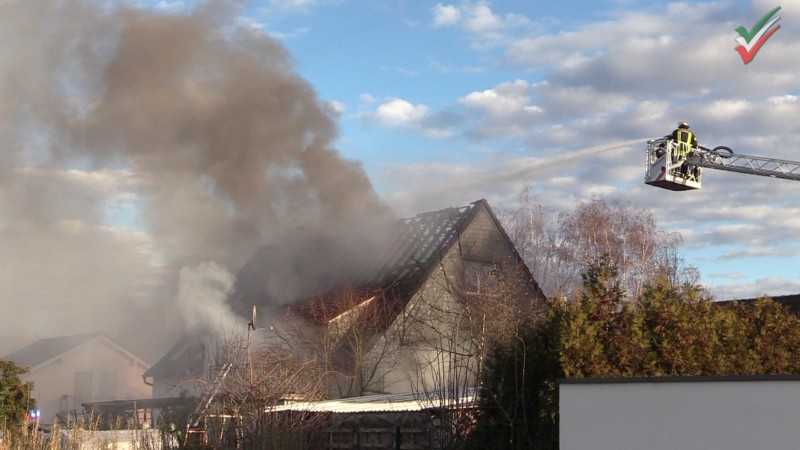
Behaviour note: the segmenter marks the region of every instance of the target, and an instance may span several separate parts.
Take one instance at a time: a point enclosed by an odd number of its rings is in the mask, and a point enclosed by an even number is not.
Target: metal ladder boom
[[[800,162],[770,158],[737,154],[723,155],[711,151],[703,154],[691,156],[687,157],[687,162],[701,167],[727,171],[800,181]]]

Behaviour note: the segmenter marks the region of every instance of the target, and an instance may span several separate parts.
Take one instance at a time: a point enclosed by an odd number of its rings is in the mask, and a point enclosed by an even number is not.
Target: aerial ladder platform
[[[757,156],[752,156],[734,153],[728,146],[718,146],[711,149],[704,147],[680,148],[688,144],[677,142],[668,137],[649,140],[647,144],[647,165],[645,179],[646,184],[674,191],[701,189],[703,168],[800,181],[800,162]]]

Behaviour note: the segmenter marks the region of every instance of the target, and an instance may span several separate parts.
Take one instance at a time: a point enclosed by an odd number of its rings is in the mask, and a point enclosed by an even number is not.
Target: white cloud
[[[238,25],[253,32],[258,33],[264,32],[266,28],[266,23],[262,21],[256,19],[252,17],[238,17],[237,20]]]
[[[516,80],[512,82],[502,83],[491,89],[470,93],[459,99],[458,103],[467,110],[477,114],[473,121],[472,132],[475,136],[489,137],[496,136],[515,137],[527,134],[526,129],[545,112],[542,108],[532,103],[531,94],[531,87],[525,80]]]
[[[634,104],[635,100],[629,95],[622,93],[613,93],[595,89],[593,86],[555,86],[539,89],[542,105],[552,117],[589,117],[600,114],[605,116],[622,113]]]
[[[719,274],[720,280],[730,280],[730,282],[718,283],[711,284],[707,286],[717,300],[728,300],[754,298],[764,295],[770,296],[793,295],[800,291],[800,280],[795,278],[773,277],[760,278],[753,280],[748,277],[747,274],[742,273],[739,277],[726,277],[727,274]]]
[[[460,116],[445,112],[432,113],[427,105],[421,104],[414,104],[405,99],[393,97],[386,99],[375,106],[379,100],[369,94],[361,94],[361,103],[359,107],[360,111],[357,116],[367,124],[384,128],[419,133],[437,140],[448,139],[454,135],[454,128],[458,126]]]
[[[327,103],[330,108],[337,114],[343,114],[346,110],[346,106],[343,102],[335,101],[331,101]]]
[[[774,96],[767,98],[767,102],[773,105],[777,105],[794,104],[798,103],[798,96],[794,95],[786,94],[787,95]]]
[[[729,98],[731,99],[721,99],[712,101],[702,106],[700,113],[707,118],[719,121],[733,120],[741,116],[753,108],[753,105],[748,101],[741,99]]]
[[[492,12],[487,2],[479,2],[476,4],[467,6],[468,17],[465,24],[467,30],[473,33],[485,33],[499,30],[503,28],[504,24],[503,20]]]
[[[300,37],[309,33],[310,28],[306,27],[302,27],[289,31],[283,31],[271,30],[267,31],[270,36],[276,39],[281,41],[285,41],[296,38]],[[259,31],[266,26],[262,22],[257,24],[253,24],[254,30]]]
[[[620,80],[642,77],[651,82],[670,76],[680,81],[702,74],[722,57],[721,48],[732,52],[729,33],[724,33],[720,27],[709,26],[726,6],[717,3],[694,7],[692,16],[681,16],[676,13],[647,13],[636,11],[620,12],[614,19],[592,23],[572,29],[568,28],[546,33],[538,32],[514,38],[506,48],[505,59],[509,63],[522,68],[539,68],[549,66],[575,77],[575,70],[583,77],[607,78],[609,70],[618,71]],[[727,43],[720,42],[723,37]]]
[[[464,1],[458,6],[450,4],[444,5],[440,3],[431,9],[434,27],[450,27],[459,26],[468,36],[475,48],[490,48],[508,39],[510,31],[520,28],[524,29],[531,27],[531,22],[524,16],[510,13],[502,15],[497,14],[492,10],[490,1]]]
[[[535,109],[530,103],[529,86],[527,82],[523,80],[516,80],[513,82],[503,83],[492,89],[471,93],[464,97],[459,99],[459,103],[468,108],[484,110],[492,115],[501,116],[507,116],[515,114],[521,111]]]
[[[691,4],[692,17],[681,16],[684,7],[674,5],[662,12],[622,11],[615,18],[553,33],[533,33],[516,39],[510,34],[511,24],[531,23],[527,19],[493,13],[489,2],[465,2],[450,8],[458,8],[464,32],[470,35],[500,33],[505,37],[495,42],[506,42],[505,61],[521,68],[544,72],[544,82],[523,92],[501,92],[500,87],[518,82],[499,83],[496,87],[464,94],[457,102],[465,111],[465,136],[482,139],[489,137],[525,137],[528,142],[561,146],[590,144],[586,136],[599,136],[623,129],[635,131],[634,136],[657,136],[669,131],[659,129],[657,123],[670,128],[678,118],[693,121],[703,138],[718,139],[705,130],[718,130],[723,137],[729,135],[731,130],[741,130],[766,121],[788,130],[793,126],[787,121],[796,111],[792,97],[773,96],[768,101],[773,107],[755,107],[753,93],[760,90],[762,82],[747,74],[742,75],[743,66],[731,44],[732,25],[720,20],[731,15],[731,5],[722,3]],[[799,78],[789,70],[783,70],[776,92]]]
[[[403,99],[395,98],[381,104],[376,109],[374,115],[381,125],[389,127],[401,127],[418,126],[422,120],[428,116],[428,110],[427,106],[421,104],[415,105]]]
[[[451,26],[457,24],[461,19],[461,11],[455,5],[444,5],[439,3],[432,9],[433,17],[434,15],[433,22],[434,26],[439,27]]]

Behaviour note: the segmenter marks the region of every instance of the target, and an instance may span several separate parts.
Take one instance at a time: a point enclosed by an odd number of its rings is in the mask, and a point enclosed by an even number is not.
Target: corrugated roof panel
[[[477,389],[470,389],[457,401],[445,398],[437,393],[426,393],[418,394],[413,392],[396,394],[376,395],[312,402],[300,402],[282,405],[267,409],[267,412],[298,411],[344,413],[383,412],[405,412],[420,411],[456,405],[460,407],[474,406],[478,400]]]

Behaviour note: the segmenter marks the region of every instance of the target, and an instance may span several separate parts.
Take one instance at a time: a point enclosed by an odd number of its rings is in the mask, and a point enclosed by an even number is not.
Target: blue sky
[[[707,173],[705,192],[673,193],[641,185],[642,145],[628,146],[543,172],[532,171],[464,193],[452,186],[514,164],[534,164],[530,159],[551,157],[598,146],[669,133],[677,120],[691,120],[704,145],[729,145],[741,153],[800,160],[797,120],[769,114],[779,108],[796,114],[798,86],[791,55],[797,55],[797,4],[764,1],[680,2],[605,1],[601,2],[515,1],[511,2],[307,2],[297,9],[284,2],[280,15],[254,5],[249,11],[254,25],[279,38],[294,57],[297,71],[314,86],[322,100],[336,102],[341,109],[339,148],[343,155],[361,161],[384,198],[404,213],[462,203],[484,195],[497,207],[514,207],[514,195],[528,183],[555,212],[594,195],[608,195],[654,210],[661,226],[683,233],[686,260],[700,268],[703,281],[721,296],[781,295],[798,292],[798,244],[792,236],[790,216],[797,212],[795,183],[719,172]],[[735,51],[735,26],[752,27],[767,11],[780,4],[781,28],[764,46],[751,64],[745,66]],[[439,128],[425,122],[450,114],[452,126]]]
[[[767,0],[707,1],[424,1],[276,0],[243,2],[212,2],[212,23],[229,33],[242,32],[236,45],[271,49],[250,56],[284,62],[271,45],[284,49],[288,73],[311,90],[338,133],[331,144],[342,157],[361,166],[381,200],[402,217],[486,198],[496,210],[516,209],[520,192],[527,187],[552,214],[573,209],[577,203],[600,195],[652,210],[660,226],[683,236],[682,256],[701,271],[701,281],[720,298],[800,293],[800,182],[707,170],[701,191],[677,193],[644,186],[644,140],[671,132],[678,120],[689,120],[704,146],[728,145],[740,153],[800,161],[800,3]],[[7,94],[0,104],[0,118],[8,118],[0,128],[9,149],[0,160],[7,181],[0,184],[0,237],[6,263],[0,278],[4,305],[23,299],[30,305],[53,305],[57,296],[74,309],[65,313],[78,325],[82,304],[95,306],[121,296],[130,307],[152,305],[145,288],[163,282],[165,261],[217,261],[229,271],[236,272],[242,257],[220,256],[223,245],[247,252],[221,238],[218,248],[206,248],[209,234],[180,232],[203,222],[227,238],[233,229],[221,216],[233,214],[244,198],[222,193],[213,203],[202,195],[215,193],[223,181],[207,174],[199,178],[200,191],[193,191],[177,172],[161,180],[155,159],[159,151],[120,153],[96,151],[99,145],[135,148],[154,144],[142,136],[152,134],[159,145],[185,145],[152,123],[142,125],[125,115],[132,129],[117,133],[115,122],[87,122],[94,108],[122,115],[126,103],[102,103],[110,88],[101,79],[123,54],[117,46],[131,17],[113,12],[121,4],[146,12],[148,18],[197,16],[206,3],[162,0],[65,1],[61,3],[35,0],[2,4],[0,42],[0,79]],[[780,28],[746,66],[735,50],[736,26],[751,27],[774,6],[780,6]],[[140,43],[144,50],[194,44],[176,31],[172,40]],[[186,108],[174,102],[152,113],[169,123]],[[188,91],[188,105],[200,109],[221,99]],[[74,131],[74,123],[99,127],[89,140]],[[129,65],[128,72],[152,75],[158,68]],[[211,47],[202,57],[235,60]],[[168,66],[171,60],[132,53],[130,59],[150,57]],[[184,126],[214,127],[214,122],[185,122]],[[278,209],[287,209],[292,197],[281,198]],[[55,53],[79,58],[52,59]],[[227,162],[208,156],[215,166]],[[207,72],[228,70],[220,64]]]

